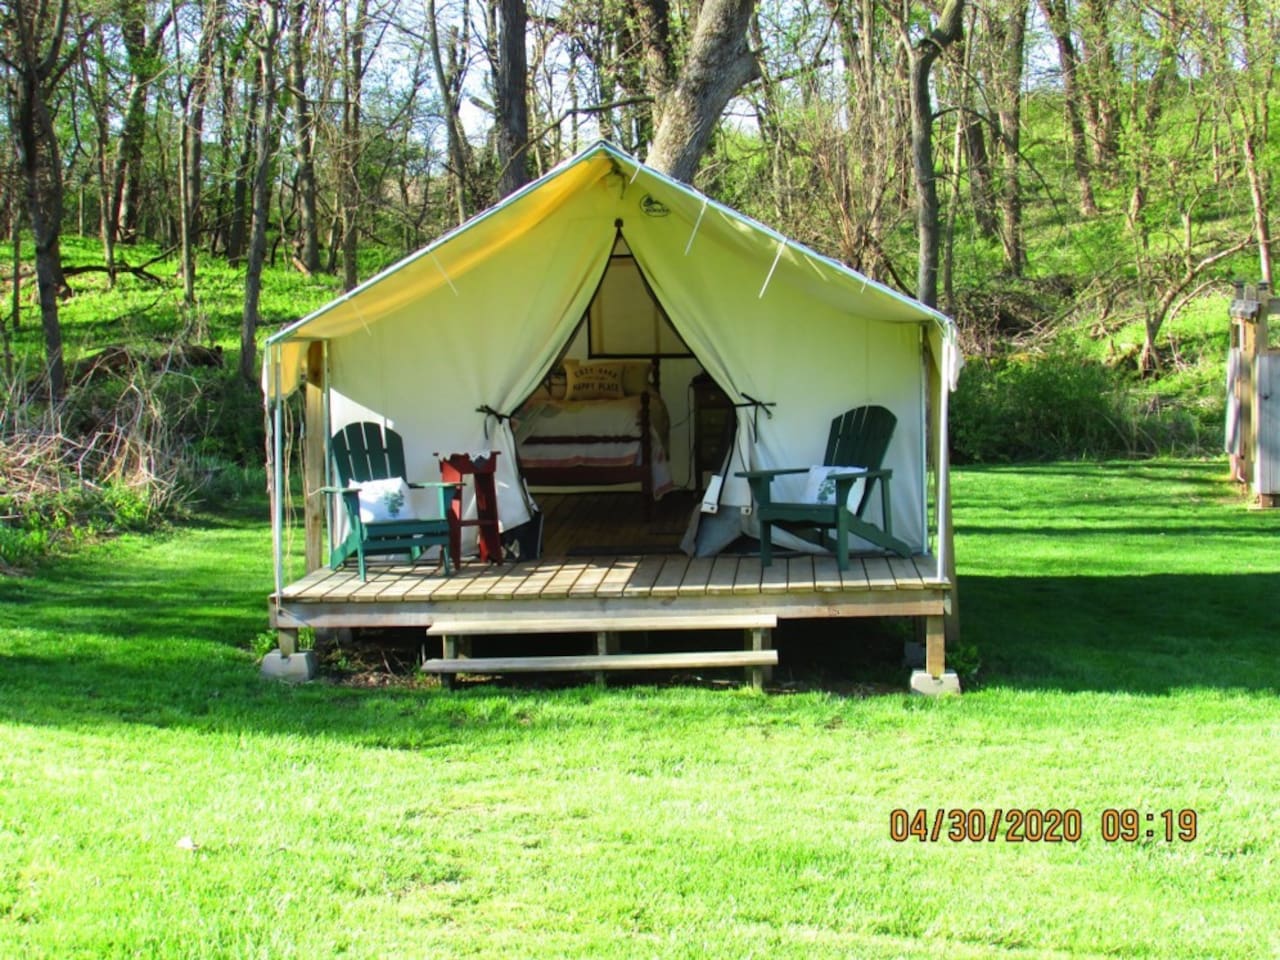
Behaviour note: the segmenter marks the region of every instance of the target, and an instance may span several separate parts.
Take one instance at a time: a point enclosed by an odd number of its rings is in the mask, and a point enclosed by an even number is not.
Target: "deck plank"
[[[684,554],[664,557],[664,563],[650,590],[651,595],[669,597],[677,595],[690,561]]]
[[[849,563],[849,568],[841,573],[842,588],[847,591],[864,591],[869,589],[868,578],[864,562],[861,558],[851,557]]]
[[[626,597],[649,596],[659,575],[664,567],[665,558],[661,556],[646,556],[641,558],[638,564],[631,572],[629,577],[623,588],[622,595]]]
[[[590,559],[586,564],[585,568],[569,590],[569,597],[593,597],[614,565],[611,558]]]
[[[385,569],[376,571],[369,571],[365,582],[361,583],[350,595],[350,599],[355,602],[367,602],[376,600],[380,594],[391,586],[398,578]]]
[[[809,592],[815,590],[813,557],[808,554],[790,558],[786,561],[787,571],[787,589],[788,593]]]
[[[503,563],[501,576],[491,587],[485,598],[502,599],[509,599],[515,596],[520,587],[527,579],[534,568],[532,563]]]
[[[395,580],[377,596],[380,602],[402,600],[411,589],[415,586],[420,575],[410,568],[395,571]]]
[[[937,558],[923,555],[916,555],[911,559],[923,584],[929,585],[936,584],[938,579]]]
[[[482,572],[483,568],[472,566],[454,572],[452,576],[442,578],[441,582],[431,595],[432,601],[458,598]]]
[[[286,599],[296,599],[304,596],[320,587],[323,582],[333,576],[335,572],[325,566],[312,571],[299,580],[284,587],[281,592],[281,598]]]
[[[343,590],[347,584],[354,580],[358,582],[358,573],[353,569],[341,568],[319,585],[317,589],[317,594],[314,599],[321,600],[331,600],[350,590]]]
[[[587,567],[586,563],[579,561],[567,561],[560,564],[558,569],[539,594],[540,598],[568,597],[571,588]]]
[[[518,600],[538,598],[559,571],[561,565],[555,562],[543,561],[536,564],[522,583],[515,591],[514,598]]]
[[[788,576],[788,567],[785,559],[774,557],[770,565],[762,568],[762,575],[760,588],[762,593],[783,593],[787,592]]]
[[[501,566],[485,564],[469,583],[460,592],[459,597],[465,599],[482,599],[488,596],[502,579],[505,572]]]
[[[836,558],[832,556],[818,556],[813,558],[814,572],[814,588],[819,591],[838,591],[843,589],[843,579]]]
[[[639,557],[620,557],[615,559],[614,563],[597,588],[595,596],[604,597],[621,597],[641,561]]]
[[[897,586],[901,589],[917,590],[925,588],[914,563],[909,559],[896,556],[889,558],[889,565]]]
[[[436,591],[446,584],[451,578],[444,576],[442,571],[430,573],[424,570],[416,574],[416,582],[404,596],[405,601],[421,601],[431,599]]]
[[[689,563],[677,592],[679,596],[702,595],[707,594],[707,586],[714,564],[714,558],[706,557],[694,557]]]
[[[760,588],[763,568],[758,555],[739,557],[733,589],[733,593],[751,595],[760,593]]]
[[[883,557],[869,557],[864,561],[868,579],[868,586],[872,590],[896,589],[896,581],[887,560]]]
[[[736,580],[739,557],[721,555],[714,558],[712,569],[706,587],[706,592],[711,595],[721,595],[733,593]]]

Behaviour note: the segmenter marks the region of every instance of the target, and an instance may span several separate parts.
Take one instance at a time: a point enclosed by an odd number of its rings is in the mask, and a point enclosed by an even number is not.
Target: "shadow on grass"
[[[1276,637],[1280,636],[1280,574],[1158,575],[1140,576],[964,577],[961,584],[961,634],[964,642],[977,645],[983,664],[981,679],[986,686],[1041,690],[1088,691],[1158,695],[1188,688],[1280,692],[1280,659],[1275,656]]]

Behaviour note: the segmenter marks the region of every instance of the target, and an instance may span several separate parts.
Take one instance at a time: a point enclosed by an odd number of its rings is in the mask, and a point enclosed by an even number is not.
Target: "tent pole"
[[[952,363],[953,344],[944,335],[942,364],[938,370],[939,382],[939,397],[938,474],[937,510],[938,526],[937,579],[943,580],[948,562],[950,518],[949,469],[949,408],[950,378],[948,372]]]
[[[331,396],[328,340],[324,342],[323,368],[324,376],[323,409],[322,417],[324,428],[324,482],[326,486],[335,485],[332,464],[333,460],[331,418]],[[332,558],[335,546],[334,539],[334,515],[335,505],[327,502],[325,512],[325,525],[327,533],[328,558]]]
[[[278,606],[283,590],[283,499],[282,486],[284,473],[282,459],[283,446],[282,437],[283,416],[282,411],[283,400],[281,396],[282,382],[282,348],[277,345],[274,349],[272,361],[273,397],[274,401],[272,439],[273,476],[272,491],[272,521],[276,601]]]

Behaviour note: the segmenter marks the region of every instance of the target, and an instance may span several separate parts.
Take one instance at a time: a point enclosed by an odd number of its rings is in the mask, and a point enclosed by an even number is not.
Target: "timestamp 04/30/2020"
[[[889,816],[890,839],[896,842],[1020,842],[1075,843],[1083,839],[1085,818],[1078,808],[995,808],[989,811],[978,808],[918,808],[912,811],[896,807]],[[1135,808],[1107,808],[1097,817],[1098,835],[1104,842],[1132,843],[1144,841],[1193,842],[1198,836],[1198,815],[1194,809],[1146,811]]]

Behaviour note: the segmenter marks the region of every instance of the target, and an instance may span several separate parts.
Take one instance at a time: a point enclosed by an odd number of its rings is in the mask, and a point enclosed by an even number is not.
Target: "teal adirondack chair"
[[[323,488],[326,493],[341,496],[346,512],[348,532],[341,544],[336,545],[330,558],[331,568],[336,570],[352,556],[356,556],[361,581],[367,578],[366,558],[371,555],[408,554],[413,562],[430,546],[441,546],[444,574],[451,575],[451,559],[455,564],[459,558],[450,556],[448,506],[461,492],[461,483],[406,482],[410,489],[435,489],[437,496],[437,518],[367,522],[361,521],[358,482],[405,477],[405,462],[402,439],[396,431],[375,422],[357,422],[346,426],[331,438],[332,454],[339,481],[339,486]]]
[[[853,534],[899,556],[910,557],[912,548],[893,535],[890,496],[891,470],[881,468],[897,423],[894,414],[882,406],[869,405],[852,409],[832,420],[823,465],[855,468],[832,476],[836,486],[834,502],[829,504],[774,501],[771,486],[774,477],[808,472],[808,467],[739,472],[735,475],[748,479],[760,524],[761,562],[767,567],[772,561],[772,524],[802,535],[817,530],[823,542],[835,553],[839,570],[847,570],[849,563],[848,534]],[[879,527],[863,518],[873,490],[879,488],[883,526]],[[866,482],[855,509],[849,509],[847,502],[854,484],[860,478]]]

